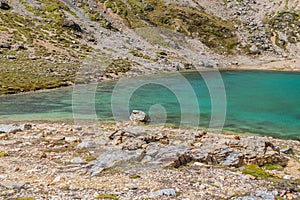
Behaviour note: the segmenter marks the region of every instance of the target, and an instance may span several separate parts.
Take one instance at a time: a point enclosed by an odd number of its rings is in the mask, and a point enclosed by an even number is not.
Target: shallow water
[[[150,116],[153,123],[166,123],[178,126],[187,126],[222,129],[222,115],[226,116],[223,130],[244,133],[251,133],[300,140],[300,74],[287,72],[253,71],[221,71],[222,80],[217,73],[209,72],[195,72],[175,73],[127,79],[117,82],[101,83],[96,90],[96,85],[92,85],[60,89],[47,92],[41,92],[30,94],[0,97],[0,122],[17,120],[17,121],[40,120],[92,119],[99,120],[127,120],[132,109],[145,110]]]

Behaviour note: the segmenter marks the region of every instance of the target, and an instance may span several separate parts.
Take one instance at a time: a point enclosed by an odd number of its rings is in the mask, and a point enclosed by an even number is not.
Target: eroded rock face
[[[251,140],[247,139],[231,140],[222,140],[215,144],[210,144],[206,146],[200,148],[189,153],[190,157],[194,160],[198,162],[204,162],[210,164],[219,164],[232,167],[239,167],[243,165],[252,164],[256,164],[260,166],[270,163],[276,163],[286,167],[288,159],[281,155],[279,149],[270,142],[261,138],[252,137]]]
[[[141,128],[144,126],[129,126],[123,129],[116,129],[108,135],[109,141],[108,145],[118,148],[118,155],[113,152],[109,152],[101,156],[97,159],[98,161],[93,163],[95,169],[99,169],[116,166],[117,164],[126,162],[132,158],[136,161],[139,160],[141,164],[148,166],[163,167],[174,167],[176,168],[191,162],[198,162],[213,165],[217,164],[230,167],[239,167],[250,164],[256,164],[260,166],[270,163],[276,163],[286,167],[288,159],[284,155],[280,154],[280,149],[273,144],[267,139],[259,137],[250,137],[246,138],[234,137],[230,139],[218,139],[210,140],[209,137],[206,141],[207,133],[205,132],[197,132],[193,133],[194,137],[194,143],[185,143],[183,139],[180,143],[174,144],[172,137],[167,132],[163,133],[159,131],[151,131]],[[187,130],[186,134],[190,135],[192,133]],[[107,163],[102,163],[107,159]],[[184,139],[186,136],[182,136]],[[142,154],[137,152],[143,152]]]

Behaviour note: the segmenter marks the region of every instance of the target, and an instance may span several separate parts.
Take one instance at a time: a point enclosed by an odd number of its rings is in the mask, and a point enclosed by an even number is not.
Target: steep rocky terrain
[[[276,66],[280,69],[286,67],[292,70],[299,67],[300,43],[300,8],[298,0],[281,1],[277,0],[265,0],[261,1],[249,0],[217,0],[209,1],[187,0],[183,1],[157,0],[153,1],[147,0],[140,1],[136,0],[54,0],[50,1],[30,0],[1,0],[0,27],[0,94],[42,89],[96,81],[156,72],[204,68],[222,68],[233,67],[238,68],[247,65],[256,65],[285,60],[292,61],[292,66]]]

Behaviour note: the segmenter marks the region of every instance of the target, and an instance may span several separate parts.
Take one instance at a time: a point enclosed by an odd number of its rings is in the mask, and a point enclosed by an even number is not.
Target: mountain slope
[[[5,1],[1,0],[1,5],[9,5],[10,9],[1,6],[0,21],[0,59],[2,64],[0,68],[0,94],[10,93],[71,85],[75,83],[83,83],[136,75],[141,74],[209,67],[229,67],[233,64],[247,64],[259,60],[266,60],[299,58],[300,44],[300,21],[299,1],[291,0],[283,2],[278,0],[271,1],[265,0],[258,2],[251,0],[244,0],[224,1],[220,0],[208,1],[189,0],[185,1],[155,0],[116,0],[54,0],[50,1],[30,0],[15,0]]]

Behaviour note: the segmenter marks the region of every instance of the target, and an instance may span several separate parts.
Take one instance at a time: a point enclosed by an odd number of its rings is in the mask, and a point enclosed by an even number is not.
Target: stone
[[[12,49],[11,48],[11,46],[9,45],[4,44],[0,44],[0,48]]]
[[[8,189],[21,189],[25,184],[25,182],[21,181],[23,182],[20,182],[16,183],[11,181],[5,180],[4,180],[0,182],[0,185]]]
[[[24,45],[22,44],[16,44],[15,47],[17,51],[24,50],[26,49]]]
[[[16,56],[14,55],[7,55],[7,59],[14,60],[12,59],[16,59]]]
[[[81,32],[82,32],[82,30],[80,26],[81,25],[79,25],[73,21],[71,20],[65,19],[63,25],[61,26],[65,27],[70,28],[76,31]]]
[[[63,136],[58,135],[56,136],[49,136],[45,137],[45,140],[48,141],[55,142],[62,141],[66,138]]]
[[[75,137],[73,136],[71,137],[65,137],[65,141],[68,143],[73,143],[80,142],[81,141],[79,137]]]
[[[281,151],[279,152],[286,154],[294,154],[293,149],[291,148],[284,148],[279,150]]]
[[[115,149],[114,151],[110,151],[102,154],[96,160],[92,161],[88,164],[88,166],[92,166],[91,171],[91,176],[95,176],[100,175],[103,170],[114,167],[121,164],[124,164],[132,162],[137,162],[142,160],[145,154],[145,151],[143,150],[132,151],[120,150]]]
[[[0,124],[0,133],[14,133],[19,132],[25,130],[27,130],[27,126],[23,125],[19,126],[14,124],[7,124],[9,125],[4,124]]]
[[[148,117],[146,113],[142,111],[138,110],[133,110],[130,116],[130,120],[134,122],[146,122],[148,121]]]
[[[161,148],[158,144],[155,143],[150,145],[146,148],[146,156],[144,160],[143,161],[144,163],[148,163],[150,165],[165,167],[173,167],[177,168],[188,163],[192,160],[190,156],[188,153],[191,149],[191,147],[177,145],[171,146],[169,146]]]
[[[150,197],[165,196],[176,196],[176,191],[174,189],[170,188],[168,189],[158,190],[150,193],[149,195]]]
[[[283,179],[288,180],[294,179],[293,178],[293,176],[289,175],[285,175],[284,174]]]
[[[9,10],[11,7],[10,6],[6,1],[2,0],[0,2],[0,9],[7,10]]]
[[[74,164],[82,164],[86,162],[81,158],[79,157],[74,157],[76,158],[73,158],[70,162]]]
[[[95,142],[93,141],[87,140],[83,140],[82,142],[77,145],[78,150],[79,149],[88,148],[96,148],[97,146]]]

